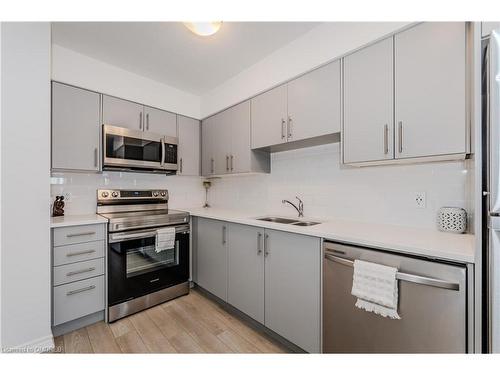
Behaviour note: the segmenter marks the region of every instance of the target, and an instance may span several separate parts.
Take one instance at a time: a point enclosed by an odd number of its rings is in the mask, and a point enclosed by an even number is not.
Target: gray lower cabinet
[[[321,279],[320,275],[321,255],[321,242],[320,238],[266,229],[265,250],[265,325],[269,328],[308,352],[315,353],[320,352],[320,301]]]
[[[197,218],[196,241],[197,245],[196,282],[201,286],[252,318],[306,351],[314,353],[320,352],[320,299],[321,239],[314,237],[203,218]]]
[[[53,247],[52,251],[53,309],[53,326],[58,326],[100,311],[105,310],[105,244],[106,228],[104,223],[87,225],[53,228],[52,233]]]
[[[229,232],[230,234],[230,251],[228,251],[228,298],[227,302],[257,321],[264,324],[264,229],[255,227],[237,224],[230,224]]]
[[[201,218],[197,218],[197,226],[196,241],[197,245],[196,254],[196,280],[197,284],[223,300],[227,302],[227,262],[228,240],[228,224],[225,222]]]
[[[52,164],[52,169],[95,171],[99,171],[99,154],[100,104],[100,94],[90,91],[59,83],[53,81],[52,86]]]

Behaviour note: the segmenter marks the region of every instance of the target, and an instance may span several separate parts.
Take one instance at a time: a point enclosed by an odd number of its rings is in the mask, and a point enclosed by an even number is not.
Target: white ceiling
[[[201,95],[212,89],[313,28],[320,23],[290,22],[225,22],[217,34],[207,37],[202,37],[192,34],[181,22],[55,22],[52,29],[53,43],[146,77],[197,95]]]

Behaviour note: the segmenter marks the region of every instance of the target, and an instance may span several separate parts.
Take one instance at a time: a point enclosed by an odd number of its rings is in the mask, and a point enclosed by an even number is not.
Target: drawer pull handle
[[[91,290],[96,288],[95,284],[90,286],[79,289],[70,291],[65,294],[68,296],[76,294],[87,291]]]
[[[68,234],[66,235],[68,238],[81,236],[94,235],[97,233],[95,231],[91,231],[89,232],[73,233]]]
[[[66,276],[72,276],[83,273],[91,272],[95,270],[95,267],[91,267],[89,268],[76,271],[72,271],[67,273]]]
[[[66,254],[67,257],[70,257],[75,256],[89,254],[94,253],[97,251],[93,249],[92,250],[88,250],[76,252],[74,252]]]

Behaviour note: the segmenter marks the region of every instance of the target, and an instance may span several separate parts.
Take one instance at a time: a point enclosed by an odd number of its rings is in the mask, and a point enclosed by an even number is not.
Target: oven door
[[[176,227],[176,238],[174,248],[156,253],[155,248],[156,230],[143,230],[114,233],[109,234],[108,247],[108,305],[112,306],[189,280],[189,225],[181,225]]]
[[[168,137],[153,133],[140,131],[108,125],[103,125],[103,163],[104,169],[132,169],[155,170],[161,171],[177,169],[177,142],[176,138]]]

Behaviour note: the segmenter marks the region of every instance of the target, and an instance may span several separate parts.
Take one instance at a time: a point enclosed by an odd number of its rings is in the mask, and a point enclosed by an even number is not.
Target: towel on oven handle
[[[162,251],[174,248],[175,244],[175,239],[176,231],[175,227],[167,227],[156,230],[156,235],[155,250],[157,254]]]

